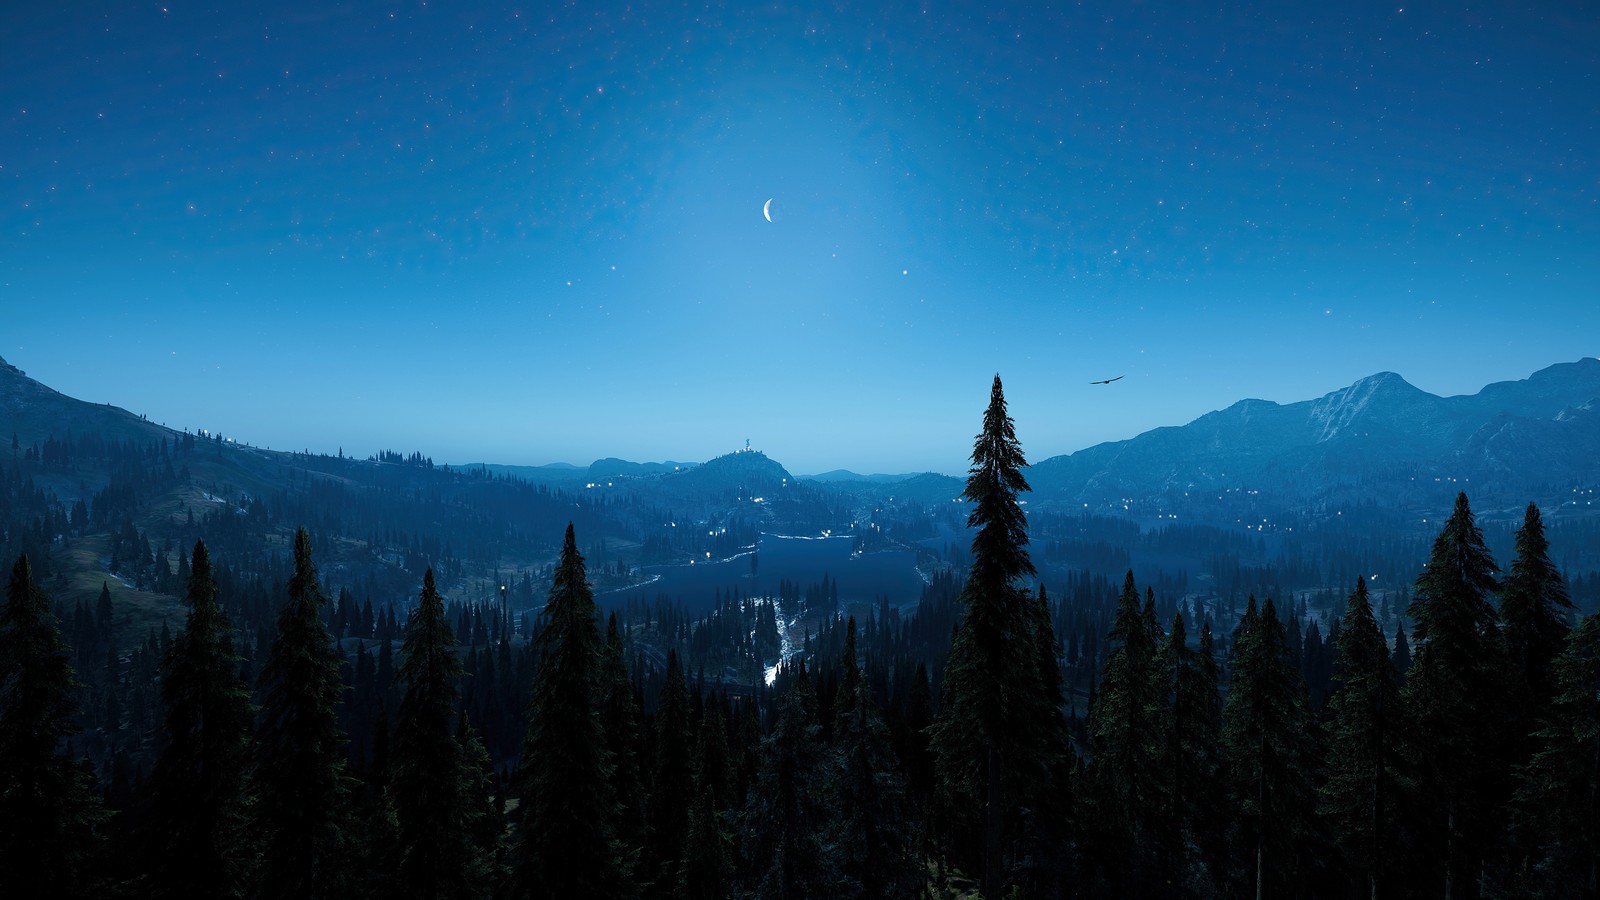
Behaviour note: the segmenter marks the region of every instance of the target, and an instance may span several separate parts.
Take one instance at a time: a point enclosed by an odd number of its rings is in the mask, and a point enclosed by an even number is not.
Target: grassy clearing
[[[105,563],[109,556],[109,536],[93,535],[75,540],[69,549],[57,552],[54,558],[57,575],[44,585],[54,602],[71,611],[80,601],[89,604],[92,609],[98,598],[103,584],[110,587],[114,613],[113,626],[117,647],[126,649],[143,640],[151,628],[159,630],[165,620],[174,631],[181,626],[185,612],[181,599],[172,595],[136,590],[126,585],[106,570]]]

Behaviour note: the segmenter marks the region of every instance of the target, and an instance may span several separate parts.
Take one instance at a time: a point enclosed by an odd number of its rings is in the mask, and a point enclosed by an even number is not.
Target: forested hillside
[[[1139,578],[1125,548],[1152,553],[1234,552],[1225,529],[1159,530],[1026,508],[1027,466],[997,378],[961,496],[959,538],[930,553],[921,597],[844,602],[830,577],[753,595],[733,584],[697,614],[677,598],[622,591],[609,611],[597,603],[595,557],[640,509],[387,453],[367,461],[271,454],[179,433],[142,442],[65,437],[17,445],[0,502],[10,577],[0,627],[0,822],[7,896],[590,896],[641,897],[1194,896],[1594,896],[1600,834],[1595,799],[1600,768],[1600,617],[1580,614],[1557,558],[1561,539],[1594,540],[1579,524],[1549,533],[1538,505],[1524,508],[1507,553],[1493,549],[1462,492],[1411,572],[1364,570],[1373,548],[1334,561],[1345,587],[1313,589],[1324,569],[1235,565],[1204,591],[1182,572]],[[950,522],[917,526],[877,506],[855,543],[938,535]],[[519,552],[529,561],[498,593],[474,586]],[[732,522],[694,531],[710,541],[756,527]],[[567,515],[550,536],[515,524]],[[273,467],[285,467],[270,499],[255,496]],[[94,492],[67,504],[55,490],[75,483]]]

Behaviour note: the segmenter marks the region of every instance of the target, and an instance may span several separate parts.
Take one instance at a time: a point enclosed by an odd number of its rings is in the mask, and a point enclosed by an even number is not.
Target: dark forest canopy
[[[650,552],[739,558],[776,514],[733,486],[732,505],[660,509],[639,494],[590,497],[433,466],[422,456],[367,461],[308,456],[270,496],[216,484],[216,445],[63,440],[49,458],[12,459],[0,491],[0,524],[11,570],[0,626],[0,894],[125,896],[413,895],[420,884],[437,896],[799,897],[944,896],[1595,896],[1600,846],[1600,670],[1593,577],[1557,562],[1594,548],[1595,523],[1527,505],[1486,525],[1462,492],[1425,537],[1335,523],[1300,543],[1209,525],[1160,526],[1024,504],[1028,469],[996,378],[960,503],[876,499],[851,529],[850,499],[815,487],[780,515],[841,516],[857,553],[917,545],[926,581],[918,597],[850,597],[837,573],[762,584],[758,554],[709,598],[622,591],[607,610],[596,586],[637,582]],[[545,535],[506,498],[514,495],[572,523]],[[1368,526],[1386,516],[1376,499],[1336,511]],[[63,503],[60,489],[104,478],[87,502]],[[646,542],[628,529],[652,521]]]

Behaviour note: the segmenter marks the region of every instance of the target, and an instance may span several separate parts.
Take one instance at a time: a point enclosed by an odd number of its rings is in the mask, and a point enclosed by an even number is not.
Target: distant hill
[[[1432,502],[1468,488],[1475,500],[1516,502],[1555,497],[1577,485],[1600,482],[1600,360],[1587,358],[1542,369],[1524,380],[1492,384],[1473,395],[1441,397],[1422,391],[1392,372],[1378,373],[1316,399],[1282,405],[1264,400],[1244,400],[1180,426],[1159,428],[1127,440],[1107,443],[1037,462],[1026,473],[1038,500],[1099,507],[1129,499],[1170,501],[1183,496],[1230,489],[1269,492],[1280,503],[1296,508],[1358,496],[1385,503]]]
[[[104,583],[116,591],[117,627],[126,639],[180,616],[177,555],[203,538],[217,561],[248,577],[270,578],[280,573],[294,529],[305,526],[315,534],[320,572],[340,584],[358,585],[378,603],[414,598],[424,570],[432,566],[445,590],[462,591],[477,580],[518,578],[521,606],[539,603],[544,593],[525,577],[554,559],[565,525],[573,522],[587,548],[602,543],[631,548],[661,518],[652,510],[612,501],[584,489],[587,468],[528,466],[542,477],[505,481],[519,467],[435,466],[424,454],[380,454],[367,458],[274,451],[171,430],[115,406],[88,403],[60,394],[0,360],[0,433],[16,437],[16,449],[0,448],[0,460],[23,477],[0,495],[0,551],[29,552],[50,575],[53,599],[68,606],[95,600]],[[705,535],[687,528],[666,550],[684,557],[704,552]],[[637,573],[597,570],[590,575],[599,585],[628,585]],[[49,523],[48,541],[39,539],[35,522]]]
[[[1202,518],[1215,517],[1202,498],[1218,499],[1229,491],[1260,492],[1278,509],[1316,509],[1358,498],[1387,505],[1436,505],[1464,487],[1479,501],[1556,503],[1575,486],[1600,484],[1600,360],[1587,358],[1548,367],[1522,380],[1494,383],[1471,395],[1441,397],[1422,391],[1393,372],[1377,373],[1319,398],[1286,404],[1248,398],[1192,421],[1036,462],[1027,472],[1036,505],[1140,514],[1139,503],[1185,508]],[[483,471],[565,491],[622,490],[665,508],[706,510],[757,496],[803,499],[811,489],[854,504],[900,499],[939,504],[960,494],[962,478],[933,474],[860,474],[841,468],[798,479],[761,451],[741,450],[704,462],[634,462],[607,456],[588,465],[517,466],[481,463],[452,467],[457,472]],[[178,441],[180,434],[116,406],[87,403],[64,396],[0,359],[0,441],[14,433],[20,454],[71,435],[115,442]],[[303,456],[240,447],[228,466],[227,482],[255,496],[282,489],[280,468],[307,466]],[[46,466],[40,477],[67,498],[102,484],[109,470],[70,473]],[[349,460],[331,468],[356,483],[366,481],[362,460]]]
[[[931,472],[893,476],[860,476],[843,469],[828,474],[845,473],[839,477],[826,478],[819,476],[802,477],[801,481],[815,484],[826,490],[842,495],[879,503],[897,500],[907,500],[924,504],[943,504],[959,497],[965,487],[965,479]]]
[[[475,462],[452,467],[467,470],[484,470],[494,475],[519,479],[535,484],[558,485],[570,486],[580,484],[586,480],[587,470],[583,467],[565,463],[555,463],[538,466],[515,465]]]
[[[119,407],[89,403],[66,396],[29,377],[21,370],[0,358],[0,429],[5,432],[0,439],[8,444],[14,435],[23,449],[53,438],[64,438],[70,429],[79,434],[95,434],[106,440],[134,440],[142,442],[156,438],[169,438],[174,432]]]
[[[554,463],[536,466],[483,463],[469,463],[454,468],[485,470],[495,475],[516,478],[535,484],[570,487],[582,487],[588,484],[618,479],[631,479],[661,475],[693,468],[697,463],[672,461],[656,462],[634,462],[613,457],[608,457],[595,461],[586,467],[565,463]]]
[[[755,495],[786,490],[798,481],[782,465],[758,450],[741,450],[713,458],[695,468],[662,474],[662,484],[673,488],[701,491],[733,491],[748,495]]]
[[[588,481],[598,481],[617,477],[632,478],[668,474],[688,470],[698,464],[672,461],[658,462],[634,462],[610,457],[594,461],[587,469]]]
[[[0,438],[18,437],[7,471],[21,476],[0,487],[0,550],[36,558],[62,608],[94,604],[104,584],[115,593],[115,630],[124,646],[182,617],[177,556],[201,538],[231,577],[262,586],[281,582],[294,528],[312,531],[321,576],[377,606],[410,604],[428,567],[451,597],[479,597],[509,583],[512,609],[537,609],[564,529],[573,523],[598,592],[652,585],[661,567],[737,555],[767,535],[851,535],[855,554],[908,553],[923,574],[968,566],[964,478],[947,475],[863,476],[840,470],[801,480],[761,451],[742,450],[697,463],[599,459],[587,466],[435,465],[423,452],[355,457],[272,451],[167,429],[119,407],[75,401],[0,360]],[[1029,533],[1040,569],[1054,580],[1079,570],[1119,575],[1131,567],[1197,590],[1238,593],[1253,566],[1298,572],[1301,587],[1322,589],[1357,565],[1394,583],[1413,577],[1435,528],[1433,516],[1465,488],[1499,558],[1508,558],[1511,528],[1530,499],[1545,509],[1559,563],[1587,605],[1600,599],[1600,444],[1600,361],[1586,358],[1458,397],[1434,397],[1392,373],[1380,373],[1313,400],[1287,404],[1248,399],[1191,422],[1041,461],[1027,470]],[[712,602],[704,592],[679,597],[696,609]]]
[[[797,476],[802,480],[813,481],[824,483],[857,482],[880,484],[887,484],[903,481],[917,476],[915,473],[896,474],[876,474],[864,475],[845,469],[835,469],[823,473]]]

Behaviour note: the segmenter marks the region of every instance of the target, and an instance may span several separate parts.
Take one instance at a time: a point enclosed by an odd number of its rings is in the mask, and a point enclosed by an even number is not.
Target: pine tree
[[[963,590],[965,612],[951,648],[942,686],[943,702],[929,734],[943,790],[954,806],[983,811],[980,838],[983,893],[991,897],[1001,897],[1012,879],[1005,856],[1009,836],[1019,829],[1018,811],[1022,800],[1047,792],[1068,748],[1052,743],[1048,733],[1033,726],[1061,702],[1048,696],[1041,678],[1030,594],[1020,582],[1036,572],[1027,550],[1026,522],[1017,494],[1030,489],[1021,471],[1027,465],[1007,410],[999,376],[994,379],[981,433],[976,438],[963,498],[974,503],[967,525],[977,529],[971,544],[972,563]]]
[[[1550,558],[1539,507],[1530,502],[1525,511],[1524,524],[1515,534],[1515,557],[1503,585],[1499,610],[1509,672],[1507,688],[1506,757],[1515,765],[1526,764],[1538,746],[1534,736],[1548,710],[1554,691],[1551,669],[1554,660],[1565,646],[1573,605],[1565,579]],[[1531,836],[1521,820],[1513,826],[1512,855],[1527,870],[1535,849],[1526,843]]]
[[[528,724],[519,769],[522,791],[520,836],[513,850],[513,895],[519,897],[619,897],[627,895],[623,851],[615,837],[616,800],[611,788],[612,766],[600,720],[602,650],[592,590],[569,522],[544,613],[545,623],[538,636],[539,660],[533,682]]]
[[[838,681],[834,706],[835,719],[833,731],[835,738],[852,714],[856,692],[861,685],[862,679],[858,656],[857,631],[855,619],[852,614],[846,620],[846,632],[840,655]]]
[[[1225,876],[1228,842],[1225,823],[1227,816],[1226,784],[1222,776],[1224,757],[1221,738],[1223,701],[1218,689],[1219,671],[1215,646],[1210,623],[1208,618],[1202,625],[1196,660],[1197,666],[1190,685],[1192,698],[1187,705],[1198,712],[1193,718],[1196,731],[1194,772],[1198,777],[1216,773],[1218,778],[1191,779],[1196,788],[1193,825],[1194,839],[1212,884],[1219,884]]]
[[[187,597],[189,608],[185,628],[174,640],[165,657],[160,689],[165,708],[165,745],[157,759],[149,785],[149,813],[145,821],[146,851],[152,879],[147,894],[163,897],[243,897],[255,847],[249,827],[247,781],[253,713],[233,643],[231,625],[219,604],[208,551],[202,541],[193,548]]]
[[[1075,766],[1067,720],[1063,712],[1064,700],[1060,642],[1050,615],[1050,599],[1042,583],[1029,607],[1031,636],[1038,669],[1037,713],[1023,722],[1034,732],[1028,743],[1051,751],[1043,762],[1042,779],[1035,784],[1036,791],[1026,805],[1030,815],[1022,824],[1023,839],[1018,845],[1020,853],[1032,860],[1030,877],[1035,895],[1059,896],[1066,891],[1065,882],[1072,864],[1070,853],[1073,842],[1073,802],[1071,775]]]
[[[1156,731],[1162,739],[1155,762],[1160,779],[1160,811],[1156,843],[1157,865],[1166,869],[1165,883],[1179,885],[1187,893],[1202,893],[1213,885],[1222,861],[1222,841],[1214,835],[1225,805],[1220,789],[1220,760],[1221,700],[1218,690],[1218,676],[1208,624],[1203,628],[1198,649],[1189,648],[1183,614],[1175,614],[1165,642],[1157,657],[1164,697]]]
[[[1314,859],[1312,816],[1314,809],[1314,746],[1304,684],[1289,655],[1284,628],[1269,597],[1258,611],[1251,595],[1233,647],[1230,686],[1224,707],[1222,734],[1225,766],[1237,817],[1238,847],[1248,858],[1242,867],[1250,873],[1250,891],[1258,898],[1287,893],[1291,886],[1312,878]]]
[[[1530,824],[1540,848],[1534,889],[1543,896],[1600,898],[1600,614],[1590,614],[1571,632],[1565,650],[1553,662],[1551,671],[1554,695],[1543,727],[1535,735],[1536,750],[1530,763],[1518,772],[1517,805]]]
[[[720,816],[727,773],[726,744],[719,707],[711,703],[703,716],[699,738],[693,804],[690,808],[677,887],[677,896],[686,900],[721,900],[727,896],[730,878],[729,839],[722,826]]]
[[[262,865],[256,891],[261,897],[312,898],[342,894],[352,855],[349,812],[353,781],[347,773],[345,737],[338,724],[337,709],[343,689],[339,655],[321,614],[326,598],[318,584],[308,532],[298,529],[293,544],[294,568],[288,587],[288,601],[278,614],[276,635],[258,684],[264,696],[258,733],[259,761],[254,782],[257,796],[256,821],[262,840]]]
[[[114,609],[108,583],[103,580],[101,592],[97,600],[96,613],[96,622],[105,640],[109,643],[114,619]],[[184,558],[180,552],[179,556],[180,561]]]
[[[1512,716],[1512,737],[1521,749],[1527,735],[1550,700],[1553,690],[1549,668],[1565,644],[1573,605],[1564,579],[1550,557],[1539,507],[1531,503],[1526,507],[1524,524],[1515,534],[1515,557],[1503,585],[1499,610],[1508,662],[1512,676],[1509,709]]]
[[[1413,617],[1414,660],[1403,692],[1415,718],[1421,823],[1422,856],[1436,862],[1429,874],[1448,896],[1475,896],[1491,847],[1496,807],[1504,800],[1504,712],[1501,678],[1502,651],[1496,612],[1489,599],[1497,588],[1496,567],[1470,509],[1465,493],[1460,493],[1451,516],[1434,542],[1427,566],[1415,583],[1415,594],[1407,612]]]
[[[1410,786],[1400,752],[1402,745],[1400,730],[1406,719],[1397,677],[1384,638],[1372,611],[1365,580],[1359,576],[1344,613],[1338,641],[1338,686],[1327,703],[1325,778],[1320,790],[1319,812],[1332,829],[1333,839],[1373,900],[1380,896],[1380,885],[1389,881],[1397,866],[1395,846],[1401,827],[1401,809]]]
[[[904,785],[887,728],[856,663],[856,624],[853,615],[848,621],[842,657],[837,721],[834,732],[834,759],[830,798],[833,819],[829,826],[830,844],[838,849],[841,880],[835,897],[913,897],[927,878],[919,860]]]
[[[98,891],[91,873],[103,842],[104,812],[77,761],[58,752],[58,744],[76,730],[72,722],[76,709],[71,694],[78,685],[48,597],[35,582],[25,554],[16,560],[9,577],[5,606],[0,609],[0,871],[14,897],[86,896]]]
[[[1126,575],[1108,640],[1112,645],[1089,717],[1089,731],[1093,750],[1090,777],[1095,787],[1091,813],[1094,831],[1098,838],[1093,854],[1096,864],[1105,867],[1116,891],[1143,890],[1123,883],[1127,878],[1152,873],[1156,850],[1147,842],[1160,802],[1157,724],[1164,702],[1150,626],[1140,606],[1140,598],[1131,569]]]
[[[679,660],[674,650],[669,650],[665,675],[655,718],[655,754],[651,792],[648,805],[650,831],[646,847],[646,865],[654,875],[648,896],[667,897],[676,889],[683,855],[689,811],[694,801],[693,733],[690,720],[690,700]]]
[[[470,723],[464,709],[457,713],[455,740],[461,748],[464,763],[463,778],[467,808],[466,820],[472,852],[481,860],[484,874],[481,884],[487,889],[497,887],[506,876],[505,860],[507,847],[505,818],[493,762],[481,735]]]
[[[823,806],[826,774],[825,753],[816,716],[816,698],[802,661],[778,704],[778,718],[771,734],[763,742],[760,768],[743,811],[742,857],[747,866],[746,877],[748,892],[765,900],[797,900],[833,896],[840,884],[835,847],[826,840],[827,811]]]
[[[617,837],[625,851],[625,865],[632,871],[644,844],[646,805],[638,752],[642,729],[639,707],[625,660],[623,643],[616,614],[612,613],[608,621],[601,678],[602,688],[602,727],[613,764],[612,782],[617,803]]]
[[[397,881],[409,895],[437,898],[469,898],[487,894],[489,867],[484,848],[477,845],[478,826],[484,814],[474,789],[480,789],[481,774],[451,729],[458,701],[457,683],[463,671],[431,567],[425,573],[419,602],[406,627],[403,646],[404,660],[397,675],[402,689],[391,759],[394,809],[399,832]]]
[[[402,888],[395,876],[398,865],[399,828],[393,803],[391,753],[391,731],[384,705],[378,702],[371,726],[371,758],[357,791],[355,816],[362,826],[357,832],[359,843],[355,850],[362,874],[352,879],[352,893],[370,897],[401,896]]]
[[[1404,687],[1411,667],[1412,657],[1408,640],[1403,621],[1397,622],[1393,644],[1393,649],[1390,654],[1391,664],[1397,676],[1402,687]]]

